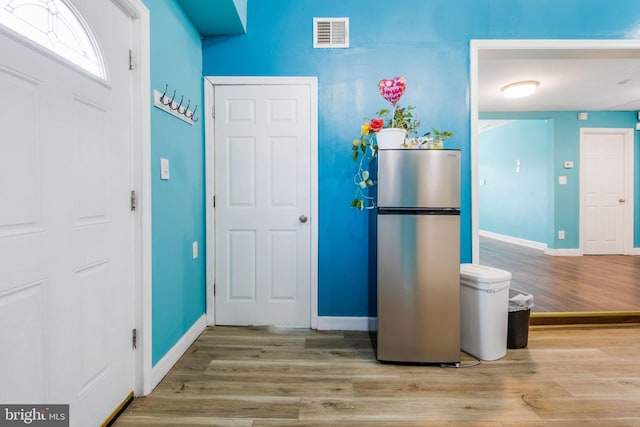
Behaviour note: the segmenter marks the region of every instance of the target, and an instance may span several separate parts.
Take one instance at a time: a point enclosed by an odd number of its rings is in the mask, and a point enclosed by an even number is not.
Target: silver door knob
[[[619,198],[619,202],[621,203],[625,203],[626,201],[626,199],[624,198]]]
[[[299,220],[302,223],[306,223],[308,219],[304,214],[302,215],[300,215]]]

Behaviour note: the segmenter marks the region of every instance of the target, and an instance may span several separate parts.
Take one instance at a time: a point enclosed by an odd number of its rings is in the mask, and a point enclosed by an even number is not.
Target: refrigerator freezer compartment
[[[460,207],[460,150],[383,150],[378,153],[378,206],[385,208],[403,207],[420,208],[451,208]]]

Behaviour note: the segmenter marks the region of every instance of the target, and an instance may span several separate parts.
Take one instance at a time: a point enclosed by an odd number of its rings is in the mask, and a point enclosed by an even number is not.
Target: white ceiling
[[[640,111],[640,49],[481,49],[478,53],[479,112],[526,111],[627,110]],[[537,92],[530,97],[518,99],[506,99],[502,97],[500,89],[507,84],[524,80],[534,80],[540,82]]]

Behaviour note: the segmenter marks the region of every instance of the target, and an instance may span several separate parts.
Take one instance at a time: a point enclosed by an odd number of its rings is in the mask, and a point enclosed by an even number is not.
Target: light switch
[[[567,183],[567,177],[565,176],[559,176],[559,184],[562,185],[566,185]]]
[[[160,161],[161,165],[160,164],[161,178],[163,180],[167,180],[170,178],[169,165],[169,160],[161,157]]]
[[[572,161],[565,161],[563,165],[565,169],[570,169],[574,167],[574,162]]]
[[[198,243],[197,241],[193,241],[192,244],[192,258],[194,259],[198,258]]]

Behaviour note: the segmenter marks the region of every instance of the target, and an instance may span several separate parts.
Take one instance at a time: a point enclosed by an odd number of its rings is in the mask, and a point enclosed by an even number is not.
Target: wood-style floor
[[[609,255],[605,256],[548,256],[541,251],[507,243],[484,237],[480,237],[480,263],[486,265],[510,271],[513,276],[510,286],[534,295],[534,312],[581,312],[640,311],[640,256]]]
[[[605,426],[609,427],[640,426],[640,325],[621,327],[574,328],[536,327],[531,329],[527,348],[508,351],[503,359],[464,368],[383,364],[377,362],[369,334],[365,332],[321,332],[305,330],[217,327],[207,329],[150,396],[136,399],[115,422],[115,427],[140,426],[241,426],[250,427],[327,426],[391,427],[426,426]],[[463,355],[463,366],[473,361],[467,356]]]

